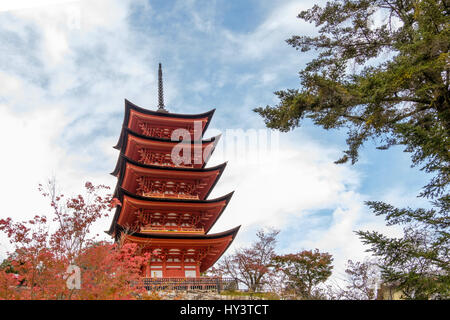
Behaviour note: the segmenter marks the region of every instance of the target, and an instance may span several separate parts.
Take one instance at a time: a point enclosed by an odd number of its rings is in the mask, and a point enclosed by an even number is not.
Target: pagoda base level
[[[143,285],[147,291],[171,291],[173,290],[178,291],[216,291],[220,293],[222,291],[232,291],[238,289],[238,284],[236,280],[230,278],[208,277],[195,277],[191,278],[142,278]]]

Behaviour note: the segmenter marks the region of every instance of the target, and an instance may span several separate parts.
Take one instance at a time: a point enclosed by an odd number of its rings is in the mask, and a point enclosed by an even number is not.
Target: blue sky
[[[24,219],[37,213],[49,213],[36,190],[37,184],[54,174],[66,191],[77,192],[86,180],[115,186],[116,180],[108,174],[114,167],[118,154],[112,147],[118,139],[123,117],[123,98],[150,109],[157,105],[157,66],[160,61],[163,65],[166,104],[169,111],[177,113],[198,113],[217,108],[207,136],[230,129],[264,129],[264,122],[251,109],[277,102],[274,91],[299,86],[298,72],[311,58],[313,53],[299,53],[284,41],[293,34],[314,34],[316,28],[295,18],[299,11],[313,5],[310,1],[178,1],[108,0],[73,1],[58,0],[6,1],[0,7],[0,115],[0,126],[4,153],[7,149],[11,155],[0,159],[4,182],[1,188],[3,208],[0,217],[11,216]],[[228,160],[227,168],[211,196],[215,197],[236,190],[231,203],[212,231],[217,232],[243,224],[234,246],[245,245],[252,241],[257,228],[273,226],[281,229],[278,246],[280,253],[317,248],[334,254],[337,275],[341,274],[347,259],[363,259],[366,255],[363,247],[352,231],[362,229],[379,230],[397,236],[399,229],[385,227],[383,219],[375,217],[362,204],[368,199],[389,201],[394,204],[416,206],[424,203],[414,197],[429,178],[416,168],[411,169],[409,156],[398,147],[388,151],[378,151],[371,142],[362,149],[360,162],[353,166],[333,164],[345,147],[345,131],[324,131],[307,121],[297,130],[280,134],[280,153],[277,160],[264,159],[256,164],[246,163],[236,156],[223,157],[220,144],[210,162],[210,166]],[[107,230],[110,222],[108,218],[96,225],[97,231]],[[1,236],[0,255],[9,248]]]

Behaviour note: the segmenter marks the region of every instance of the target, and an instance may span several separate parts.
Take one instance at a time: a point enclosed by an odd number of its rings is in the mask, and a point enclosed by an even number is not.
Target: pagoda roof
[[[127,145],[128,136],[131,136],[150,141],[157,141],[173,143],[175,144],[180,143],[190,143],[185,141],[174,140],[163,138],[149,136],[138,133],[127,127],[123,125],[120,137],[121,141],[119,141],[117,145],[112,148],[119,150],[126,149]],[[200,141],[203,143],[217,142],[220,140],[221,134],[212,137],[200,140],[191,140],[191,144],[197,143]]]
[[[203,113],[197,114],[182,114],[167,112],[155,111],[144,108],[141,107],[133,103],[126,99],[124,99],[125,103],[125,119],[124,123],[127,123],[127,114],[129,117],[129,112],[130,110],[134,110],[144,114],[151,115],[166,117],[190,119],[196,119],[200,118],[207,117],[211,119],[216,109],[213,109],[209,111]]]
[[[203,259],[200,268],[200,272],[204,272],[216,262],[223,254],[231,244],[238,232],[240,226],[234,228],[223,232],[212,234],[150,234],[126,231],[126,229],[119,225],[120,233],[125,235],[125,241],[153,247],[178,247],[183,246],[196,247],[213,248],[217,251],[208,255]]]
[[[130,128],[125,128],[122,136],[123,142],[120,143],[121,148],[119,149],[121,150],[120,154],[131,159],[131,155],[129,151],[130,140],[144,146],[157,148],[162,149],[172,149],[176,145],[180,143],[184,143],[189,144],[189,142],[178,141],[174,141],[166,139],[160,138],[150,137],[133,132]],[[201,166],[196,166],[199,167],[204,168],[207,162],[214,151],[217,144],[220,139],[221,135],[218,135],[201,141],[202,151],[202,162]],[[123,158],[119,155],[114,171],[110,174],[117,176],[120,168],[121,162]],[[203,155],[204,149],[211,145],[211,149],[209,152],[207,157],[203,160]],[[194,147],[196,142],[190,141],[192,154],[194,151]]]
[[[206,122],[202,130],[202,137],[208,127],[214,113],[216,109],[213,109],[207,112],[199,114],[180,114],[167,112],[155,111],[147,109],[140,107],[125,99],[125,110],[123,123],[121,133],[118,142],[114,148],[118,149],[122,148],[121,143],[123,143],[123,136],[124,132],[123,128],[129,128],[130,116],[133,111],[138,114],[144,117],[149,115],[151,119],[158,119],[164,122],[171,121],[171,119],[175,122],[181,122],[178,120],[190,120],[194,121],[197,120],[204,119]]]
[[[133,183],[129,178],[131,171],[138,172],[144,176],[153,176],[178,178],[180,179],[185,178],[194,180],[204,178],[208,180],[208,184],[205,191],[200,198],[200,200],[206,199],[221,176],[226,166],[227,162],[221,164],[213,167],[205,168],[193,168],[171,167],[164,167],[152,165],[147,165],[139,163],[123,155],[120,155],[119,166],[117,172],[110,173],[118,177],[118,180],[115,192],[113,197],[117,197],[118,188],[121,187],[128,191],[133,192],[125,187],[123,183]]]
[[[185,199],[152,198],[137,195],[127,191],[123,188],[119,188],[118,194],[117,198],[121,201],[122,205],[117,207],[110,228],[106,233],[112,236],[115,232],[116,226],[125,204],[125,199],[135,203],[139,208],[152,207],[159,207],[163,206],[168,207],[173,207],[196,208],[202,209],[206,207],[211,207],[211,205],[224,203],[222,207],[213,220],[207,226],[204,233],[208,233],[209,231],[214,225],[225,209],[235,191],[233,191],[221,197],[207,200]]]

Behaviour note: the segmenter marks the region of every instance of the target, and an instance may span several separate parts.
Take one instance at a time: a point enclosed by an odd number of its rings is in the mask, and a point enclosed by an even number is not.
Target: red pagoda
[[[159,103],[157,111],[145,109],[125,100],[125,114],[119,141],[115,147],[120,153],[115,169],[111,174],[119,178],[113,195],[121,202],[116,209],[110,229],[106,232],[117,240],[139,244],[145,252],[151,252],[151,260],[143,275],[147,278],[197,278],[217,261],[230,245],[238,232],[239,227],[224,232],[212,234],[208,233],[226,207],[234,192],[215,199],[207,199],[224,170],[226,163],[214,167],[204,168],[220,137],[203,140],[203,136],[210,122],[215,110],[200,114],[177,114],[168,112],[164,107],[161,63],[158,76],[159,84]],[[191,144],[190,162],[179,163],[173,160],[172,149],[181,143]],[[190,141],[186,142],[181,139],[172,140],[172,132],[177,129],[183,129],[190,134]]]

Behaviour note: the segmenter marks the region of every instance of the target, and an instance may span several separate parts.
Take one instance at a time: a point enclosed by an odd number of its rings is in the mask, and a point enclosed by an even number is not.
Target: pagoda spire
[[[148,261],[140,274],[145,290],[168,288],[167,282],[176,290],[209,289],[213,286],[221,290],[228,280],[219,278],[202,277],[202,273],[208,270],[224,253],[237,235],[239,227],[218,233],[208,233],[222,214],[231,197],[232,193],[220,198],[210,199],[208,197],[225,169],[226,163],[213,167],[205,168],[205,164],[219,139],[201,140],[211,120],[214,110],[199,114],[186,114],[170,113],[165,109],[163,96],[162,69],[159,63],[158,78],[158,107],[153,110],[144,109],[125,99],[125,113],[119,141],[115,148],[121,151],[113,174],[118,178],[111,205],[117,207],[108,233],[118,242],[129,243],[139,246],[143,257]],[[183,156],[189,156],[191,161],[179,163],[173,155],[173,150],[180,142],[184,142],[182,147],[191,146],[187,155],[183,147]],[[182,129],[190,134],[190,142],[172,138],[173,132]],[[200,156],[193,151],[198,140],[202,141]],[[201,128],[199,137],[194,133],[198,123]],[[149,260],[144,254],[150,254]],[[183,278],[183,285],[178,281]]]
[[[164,103],[163,84],[162,74],[162,70],[161,63],[159,63],[158,76],[158,110],[156,111],[163,112],[168,112],[165,108]]]

